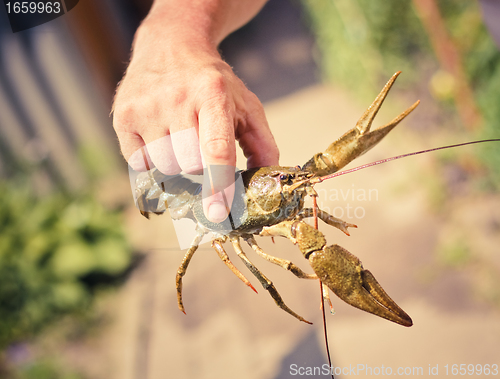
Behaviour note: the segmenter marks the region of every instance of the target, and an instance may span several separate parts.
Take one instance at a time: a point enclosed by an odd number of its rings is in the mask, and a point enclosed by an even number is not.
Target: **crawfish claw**
[[[363,310],[407,327],[412,326],[412,320],[386,293],[371,273],[370,271],[364,269],[359,259],[343,248],[338,245],[332,245],[319,250],[315,251],[309,255],[309,261],[313,269],[323,283],[329,287],[336,295],[347,303],[359,309]]]
[[[371,125],[383,102],[400,72],[396,72],[391,78],[374,101],[361,117],[354,128],[350,130],[337,140],[331,144],[324,152],[316,154],[304,165],[303,170],[310,171],[317,176],[322,176],[334,173],[356,158],[369,150],[373,147],[389,133],[392,129],[418,106],[419,101],[416,102],[406,110],[389,123],[377,129],[370,131]]]

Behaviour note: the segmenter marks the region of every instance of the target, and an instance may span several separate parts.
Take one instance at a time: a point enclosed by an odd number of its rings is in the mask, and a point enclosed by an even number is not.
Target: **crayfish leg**
[[[325,223],[338,229],[348,236],[350,236],[347,228],[351,227],[352,228],[357,228],[357,225],[348,223],[318,208],[317,213],[318,217]],[[314,217],[314,212],[312,208],[305,208],[299,213],[298,218],[299,220],[305,218]]]
[[[322,303],[320,307],[321,310],[325,302],[329,305],[331,315],[335,314],[334,308],[330,298],[329,292],[329,288],[324,284],[321,281],[322,289]]]
[[[177,271],[176,278],[176,287],[178,308],[185,314],[186,314],[183,304],[182,299],[182,279],[186,272],[188,266],[202,239],[204,235],[203,231],[198,231],[197,234],[192,243],[191,246],[184,256],[184,257]]]
[[[306,273],[291,261],[276,257],[270,255],[264,252],[257,243],[254,237],[250,235],[243,237],[252,249],[260,256],[270,262],[279,266],[288,271],[289,271],[299,278],[310,279],[318,279],[317,275],[313,274],[308,274]]]
[[[312,324],[289,308],[284,302],[273,283],[251,262],[243,251],[239,242],[239,238],[234,236],[231,241],[235,250],[238,255],[242,260],[247,267],[252,273],[259,281],[265,290],[267,290],[277,305],[282,309],[291,315],[299,320],[309,324]]]
[[[212,246],[218,254],[220,258],[233,273],[248,286],[255,292],[257,293],[256,289],[253,286],[249,281],[234,265],[229,258],[227,254],[222,245],[224,241],[221,239],[214,239],[212,242]]]

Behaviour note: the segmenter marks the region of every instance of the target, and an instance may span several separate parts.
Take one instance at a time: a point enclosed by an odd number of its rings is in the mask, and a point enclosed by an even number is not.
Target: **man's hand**
[[[217,25],[223,21],[229,19],[231,8],[206,8],[212,13],[207,16],[202,6],[201,25],[189,25],[183,18],[186,14],[178,14],[155,3],[150,15],[139,29],[136,35],[131,62],[117,92],[114,105],[114,127],[120,142],[123,155],[133,169],[142,171],[147,169],[141,149],[146,144],[150,169],[154,164],[163,174],[172,175],[182,172],[197,173],[205,167],[215,165],[228,168],[205,184],[204,212],[213,223],[223,221],[227,216],[227,209],[220,189],[225,189],[226,202],[230,206],[233,196],[234,171],[236,163],[235,139],[239,141],[247,160],[247,167],[265,166],[278,164],[279,153],[267,123],[262,105],[255,95],[249,91],[228,65],[221,58],[217,50],[217,43],[235,27]],[[188,21],[193,23],[194,14],[189,14]],[[209,0],[200,3],[213,3]]]

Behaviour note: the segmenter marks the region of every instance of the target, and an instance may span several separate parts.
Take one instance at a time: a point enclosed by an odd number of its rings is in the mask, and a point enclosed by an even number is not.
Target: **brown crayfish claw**
[[[412,321],[409,315],[400,308],[388,295],[369,271],[364,269],[360,260],[345,249],[338,245],[326,246],[326,239],[321,232],[303,221],[290,220],[268,227],[264,227],[260,235],[265,236],[282,236],[287,238],[297,245],[310,264],[318,278],[325,285],[341,299],[352,306],[407,327],[412,326]]]
[[[374,101],[357,122],[356,126],[330,145],[324,152],[317,153],[303,166],[303,170],[310,171],[316,176],[322,176],[334,173],[356,158],[360,156],[372,148],[380,141],[397,125],[419,105],[419,100],[387,124],[374,130],[370,130],[373,121],[400,72],[396,72],[386,84]]]
[[[389,296],[377,281],[370,271],[364,269],[359,259],[339,245],[331,245],[312,253],[309,257],[309,261],[313,269],[323,283],[339,297],[347,303],[357,308],[381,317],[407,327],[412,326],[412,321],[409,315],[400,308]]]

